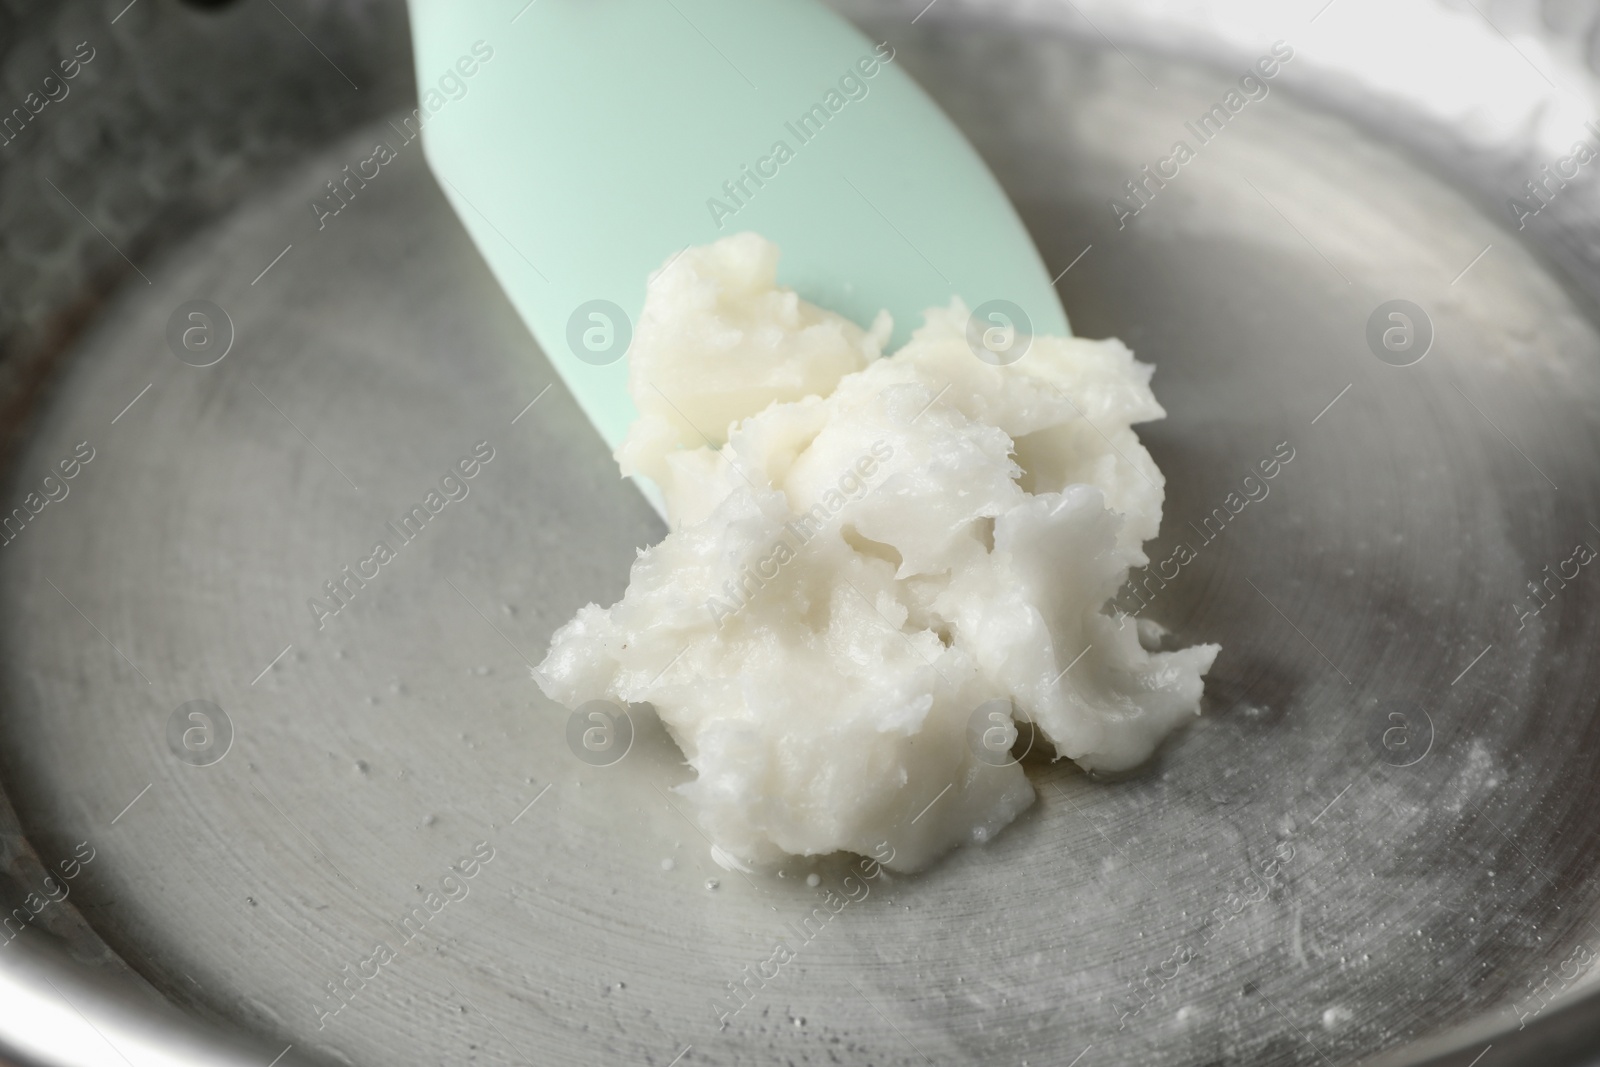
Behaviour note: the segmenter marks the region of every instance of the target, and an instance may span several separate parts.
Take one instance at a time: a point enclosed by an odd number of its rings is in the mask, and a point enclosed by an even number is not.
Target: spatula
[[[872,41],[814,0],[409,0],[425,153],[439,183],[520,315],[608,446],[616,447],[636,413],[627,391],[625,351],[642,306],[647,276],[686,247],[749,229],[761,233],[781,248],[779,283],[864,325],[883,307],[895,317],[895,346],[920,322],[921,311],[960,295],[972,309],[994,299],[1021,308],[1025,323],[1011,313],[985,323],[1035,333],[1066,333],[1065,315],[1043,262],[1001,188],[964,137],[912,80],[891,41]]]

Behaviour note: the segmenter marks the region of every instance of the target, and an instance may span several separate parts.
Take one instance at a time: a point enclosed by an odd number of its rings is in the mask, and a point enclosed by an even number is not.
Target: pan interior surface
[[[900,53],[996,168],[1053,270],[1077,333],[1120,336],[1148,363],[1169,417],[1140,431],[1168,480],[1165,528],[1124,607],[1168,626],[1179,642],[1220,641],[1203,714],[1135,775],[1096,781],[1065,764],[1029,763],[1039,802],[986,848],[962,850],[923,876],[859,879],[839,856],[750,877],[719,868],[671,789],[690,773],[646,708],[620,761],[597,767],[569,743],[569,717],[528,679],[552,631],[584,603],[617,599],[636,551],[662,536],[494,285],[397,119],[352,132],[203,232],[146,260],[75,343],[9,476],[7,504],[65,485],[0,552],[0,769],[28,840],[50,862],[93,844],[72,901],[108,945],[172,999],[338,1062],[657,1063],[836,1062],[1028,1062],[1162,1065],[1348,1063],[1483,1017],[1514,1027],[1543,1003],[1532,992],[1597,941],[1595,722],[1600,583],[1578,546],[1600,546],[1600,336],[1567,288],[1499,222],[1401,152],[1277,90],[1242,110],[1170,178],[1129,192],[1238,75],[1011,30],[934,27],[906,40]],[[329,218],[309,207],[382,142],[394,156]]]

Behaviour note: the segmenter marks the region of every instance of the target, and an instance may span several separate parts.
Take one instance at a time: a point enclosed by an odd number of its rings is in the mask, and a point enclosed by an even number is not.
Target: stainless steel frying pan
[[[1597,907],[1600,476],[1600,159],[1588,158],[1600,23],[1587,5],[1373,0],[850,3],[844,13],[888,40],[990,160],[1037,237],[1079,333],[1122,336],[1150,363],[1170,418],[1143,431],[1169,482],[1167,520],[1133,606],[1185,640],[1222,643],[1203,715],[1136,775],[1097,781],[1064,764],[1029,763],[1041,800],[997,840],[914,878],[883,877],[807,938],[794,931],[847,872],[840,860],[797,861],[770,878],[724,872],[669,793],[687,768],[647,714],[622,760],[598,767],[567,746],[567,717],[527,680],[551,631],[584,602],[618,597],[635,550],[663,532],[562,390],[453,218],[398,116],[414,107],[403,5],[372,0],[10,2],[0,7],[0,417],[5,453],[0,605],[0,1046],[17,1063],[955,1064],[1583,1064],[1600,1051],[1600,1007],[1587,992],[1600,941]],[[483,441],[494,458],[373,576],[347,585],[346,570]],[[394,154],[329,216],[311,208],[381,143]],[[331,582],[347,592],[332,618],[307,610]],[[1269,79],[1250,75],[1278,41],[1293,52]],[[778,974],[765,966],[780,937],[799,949]],[[583,145],[550,145],[584,167]]]

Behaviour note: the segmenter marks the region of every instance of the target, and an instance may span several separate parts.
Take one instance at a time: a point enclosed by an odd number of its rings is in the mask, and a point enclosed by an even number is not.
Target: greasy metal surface
[[[1516,1025],[1600,939],[1594,916],[1597,578],[1583,565],[1519,631],[1528,582],[1594,544],[1600,340],[1560,287],[1507,231],[1405,159],[1277,91],[1244,111],[1121,230],[1106,202],[1234,80],[1141,55],[1158,94],[1119,55],[1047,37],[934,30],[903,42],[904,57],[992,159],[1056,271],[1079,259],[1060,284],[1078,332],[1120,335],[1158,368],[1155,386],[1171,417],[1143,432],[1170,482],[1160,561],[1186,539],[1195,554],[1144,611],[1190,639],[1222,642],[1203,717],[1136,776],[1098,783],[1064,767],[1033,766],[1040,802],[985,850],[965,850],[922,877],[879,880],[802,945],[792,929],[847,873],[840,863],[792,863],[780,880],[724,873],[662,791],[685,777],[678,753],[651,723],[615,767],[588,768],[566,748],[566,719],[525,677],[551,631],[584,601],[618,596],[634,549],[661,534],[558,384],[527,409],[552,377],[452,218],[416,151],[384,123],[355,133],[193,241],[145,260],[81,342],[11,475],[7,508],[85,441],[95,457],[0,555],[0,770],[32,846],[52,863],[94,842],[71,900],[115,950],[168,995],[328,1058],[353,1062],[642,1063],[705,1062],[1168,1064],[1354,1062],[1476,1018]],[[178,361],[165,338],[174,308],[199,297],[225,308],[237,336],[225,359],[202,369]],[[1368,316],[1393,298],[1425,308],[1436,338],[1420,363],[1391,367],[1367,348]],[[192,700],[214,701],[232,722],[232,747],[209,767],[182,763],[168,741],[174,712]],[[494,456],[408,545],[386,531],[482,440]],[[398,156],[320,231],[306,205],[381,138]],[[382,538],[396,556],[319,630],[306,603]],[[783,936],[799,952],[722,1030],[716,1009]],[[407,945],[394,926],[479,846],[480,862]],[[325,987],[358,970],[382,941],[398,954],[350,983],[346,1006]],[[1260,495],[1244,479],[1281,445],[1294,451]]]

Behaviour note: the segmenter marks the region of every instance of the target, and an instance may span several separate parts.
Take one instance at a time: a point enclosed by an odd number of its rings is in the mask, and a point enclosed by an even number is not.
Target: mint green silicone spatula
[[[425,153],[448,198],[534,336],[607,443],[614,448],[636,414],[627,392],[625,351],[650,273],[685,247],[751,229],[776,242],[782,252],[779,280],[809,300],[866,325],[881,307],[894,315],[896,346],[919,321],[922,310],[960,295],[970,307],[1001,299],[1022,308],[1034,333],[1065,334],[1066,319],[1042,261],[1002,190],[969,144],[907,74],[890,43],[874,43],[815,0],[409,0]]]

